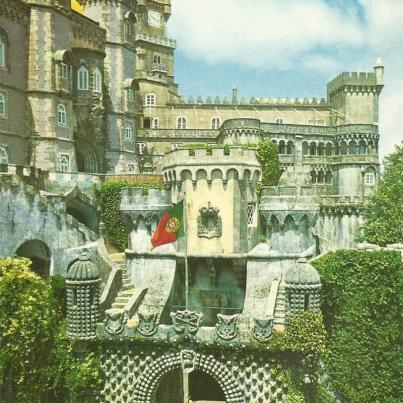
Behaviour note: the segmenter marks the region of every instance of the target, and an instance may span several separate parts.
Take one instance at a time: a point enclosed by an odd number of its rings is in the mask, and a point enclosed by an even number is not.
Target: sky
[[[380,102],[380,150],[381,158],[393,151],[395,145],[403,140],[403,0],[172,0],[173,13],[168,26],[169,36],[177,40],[175,74],[181,96],[231,96],[231,88],[237,86],[240,97],[317,97],[326,97],[326,83],[343,71],[372,71],[376,58],[381,57],[385,68],[385,83]]]

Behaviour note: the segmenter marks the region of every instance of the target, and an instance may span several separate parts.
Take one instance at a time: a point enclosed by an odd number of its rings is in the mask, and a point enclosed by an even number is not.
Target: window
[[[366,186],[373,186],[375,183],[375,174],[372,172],[366,172],[364,178],[364,182]]]
[[[59,157],[59,167],[60,171],[65,172],[69,172],[70,170],[70,155],[68,154],[60,154]]]
[[[8,155],[7,151],[5,147],[0,147],[0,164],[8,164]]]
[[[161,56],[158,54],[154,54],[153,63],[156,64],[161,64]]]
[[[89,86],[89,74],[88,70],[85,66],[81,66],[78,70],[77,77],[77,89],[80,90],[88,90]]]
[[[275,123],[278,124],[284,124],[285,122],[283,118],[281,117],[279,117],[275,119]]]
[[[67,64],[64,63],[60,63],[59,66],[59,78],[65,80],[69,79],[68,78],[68,68]]]
[[[179,117],[177,120],[177,129],[186,129],[187,127],[187,121],[185,117]]]
[[[128,172],[135,172],[135,165],[133,164],[129,164],[127,165],[128,169]]]
[[[152,128],[154,129],[158,129],[159,127],[159,118],[154,118],[152,121]]]
[[[126,96],[127,102],[131,102],[130,103],[134,102],[134,93],[132,89],[131,88],[127,88],[126,91]]]
[[[128,140],[132,140],[133,138],[133,123],[128,121],[126,121],[125,126],[125,139]]]
[[[145,99],[145,105],[148,106],[156,106],[156,95],[154,94],[146,94]]]
[[[4,37],[0,37],[0,67],[6,67],[6,41]]]
[[[215,130],[218,130],[219,129],[221,125],[221,121],[219,117],[213,117],[211,121],[211,128]]]
[[[58,125],[61,126],[66,126],[67,124],[67,115],[66,108],[63,104],[59,104],[57,108],[57,115]]]
[[[93,92],[100,93],[102,93],[102,75],[99,69],[97,68],[95,68],[93,74]]]
[[[176,150],[180,148],[182,144],[183,143],[173,143],[172,142],[171,147],[172,150]]]
[[[5,94],[0,92],[0,117],[5,118],[7,117],[7,101],[6,96]]]
[[[249,203],[247,207],[247,222],[249,227],[256,226],[256,204],[254,203]]]
[[[138,149],[138,153],[141,155],[143,155],[146,149],[146,143],[137,143]]]

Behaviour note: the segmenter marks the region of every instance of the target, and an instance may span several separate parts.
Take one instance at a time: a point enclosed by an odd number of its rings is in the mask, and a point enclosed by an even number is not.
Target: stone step
[[[130,297],[131,296],[127,297],[128,296],[121,297],[117,296],[119,297],[116,297],[114,303],[123,303],[125,304],[129,301]]]
[[[122,298],[131,298],[131,297],[134,293],[134,288],[133,290],[125,291],[120,291],[117,295],[117,297]]]
[[[127,302],[115,302],[112,304],[112,308],[119,309],[123,309],[125,307],[126,303]]]
[[[135,288],[134,285],[135,284],[131,284],[132,283],[128,284],[123,284],[122,289],[123,290],[125,291],[130,290]]]

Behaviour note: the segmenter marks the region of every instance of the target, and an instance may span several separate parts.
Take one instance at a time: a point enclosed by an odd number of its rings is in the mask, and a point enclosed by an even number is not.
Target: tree
[[[376,191],[370,199],[364,210],[364,232],[366,241],[384,246],[385,244],[400,243],[403,241],[403,152],[403,146],[397,146],[395,151],[386,158],[386,163],[384,175]]]

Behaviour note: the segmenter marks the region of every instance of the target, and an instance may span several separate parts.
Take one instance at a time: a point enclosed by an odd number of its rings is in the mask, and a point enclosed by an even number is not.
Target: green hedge
[[[122,189],[126,187],[135,188],[142,188],[146,193],[149,188],[160,188],[160,185],[147,183],[134,183],[126,181],[111,181],[103,184],[96,190],[97,198],[101,208],[101,219],[105,225],[106,237],[109,243],[119,251],[124,251],[128,245],[128,226],[123,216],[120,211],[121,193]]]
[[[323,290],[323,309],[325,325],[328,333],[329,354],[326,360],[326,368],[336,389],[351,403],[399,402],[403,401],[401,375],[403,371],[402,365],[401,328],[403,269],[400,253],[391,251],[372,251],[341,250],[326,255],[313,263],[321,275]]]
[[[264,140],[257,145],[257,158],[262,167],[262,176],[261,180],[262,186],[277,186],[279,180],[280,166],[277,145],[273,142],[269,140]]]

